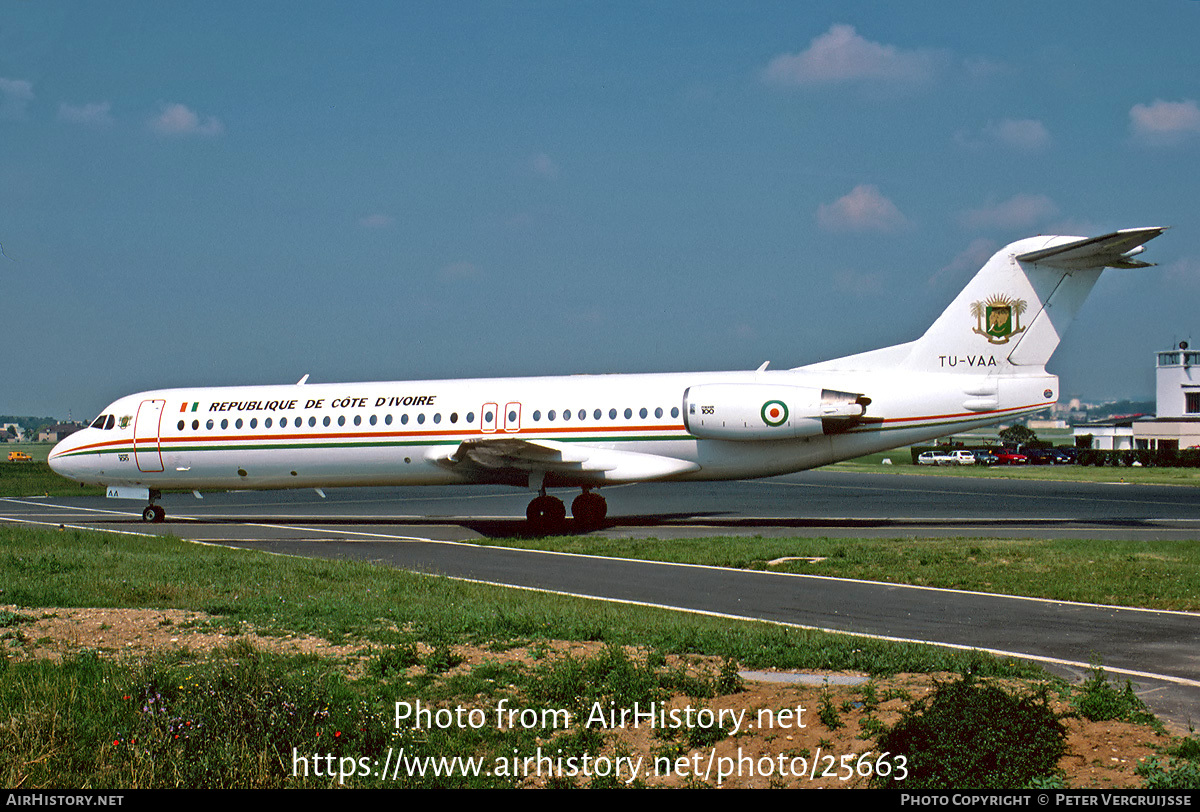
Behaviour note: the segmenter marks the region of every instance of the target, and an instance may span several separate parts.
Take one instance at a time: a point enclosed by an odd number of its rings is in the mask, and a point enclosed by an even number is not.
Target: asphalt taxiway
[[[1200,716],[1200,614],[1142,610],[835,579],[541,552],[475,544],[478,539],[522,536],[527,493],[505,488],[330,489],[323,499],[312,491],[211,494],[198,501],[188,494],[164,496],[169,519],[165,525],[142,525],[139,504],[95,498],[0,499],[0,522],[56,526],[60,524],[135,533],[168,533],[197,541],[296,555],[361,560],[481,582],[890,639],[976,649],[1036,660],[1059,672],[1081,675],[1098,660],[1110,674],[1131,678],[1145,701],[1159,714],[1185,725]],[[871,474],[816,471],[750,482],[640,485],[605,489],[611,518],[597,535],[662,538],[719,534],[912,537],[956,536],[1169,539],[1187,543],[1200,539],[1200,490],[1182,487]]]

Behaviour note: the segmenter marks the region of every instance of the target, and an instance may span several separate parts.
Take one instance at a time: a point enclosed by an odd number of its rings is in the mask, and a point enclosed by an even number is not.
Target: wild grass
[[[244,622],[267,634],[306,633],[336,641],[359,640],[393,647],[418,640],[433,646],[467,643],[512,645],[546,639],[595,641],[648,647],[667,653],[702,653],[736,660],[749,667],[849,669],[884,675],[904,671],[951,670],[974,657],[928,646],[887,644],[853,637],[696,616],[685,613],[500,588],[410,573],[366,563],[288,558],[235,549],[203,546],[168,537],[146,537],[78,530],[54,531],[0,527],[0,597],[6,603],[34,607],[62,606],[175,608],[207,612],[232,633]],[[1006,674],[1018,666],[991,666]]]
[[[608,539],[588,535],[533,539],[481,540],[476,543],[555,550],[574,553],[838,577],[1116,605],[1178,610],[1200,610],[1200,541],[1116,541],[1064,539],[1002,539],[988,538],[918,539],[719,537],[695,539]]]
[[[27,462],[7,462],[7,449],[5,445],[0,445],[0,452],[4,452],[0,459],[0,497],[59,496],[103,495],[104,488],[83,485],[66,479],[53,472],[44,458]]]
[[[140,660],[111,661],[86,650],[60,663],[0,658],[0,783],[18,788],[189,787],[498,787],[519,785],[521,777],[496,771],[379,775],[383,764],[403,749],[406,755],[449,759],[470,756],[491,765],[514,753],[596,754],[605,746],[605,731],[584,726],[563,727],[544,715],[530,726],[422,727],[396,720],[395,702],[421,700],[434,707],[495,707],[502,700],[515,710],[564,709],[575,718],[597,706],[623,708],[681,695],[709,697],[738,691],[735,663],[747,668],[851,670],[877,675],[928,671],[1020,678],[1045,677],[1038,668],[984,655],[864,639],[476,585],[359,563],[294,559],[157,538],[72,530],[54,531],[0,528],[0,599],[23,608],[3,613],[0,628],[19,633],[37,614],[31,607],[68,606],[176,608],[210,612],[232,635],[249,623],[258,633],[308,633],[373,650],[360,677],[350,680],[339,663],[313,656],[280,657],[237,642],[208,656],[183,652]],[[502,651],[517,646],[536,655],[532,666],[490,661],[464,669],[459,649],[467,643]],[[600,652],[586,657],[536,657],[549,640],[602,642]],[[688,653],[720,657],[725,664],[706,676],[671,667],[669,657]],[[614,780],[559,778],[551,786],[610,786]],[[709,745],[726,734],[717,728],[689,732]],[[695,746],[695,741],[664,742],[666,750]]]

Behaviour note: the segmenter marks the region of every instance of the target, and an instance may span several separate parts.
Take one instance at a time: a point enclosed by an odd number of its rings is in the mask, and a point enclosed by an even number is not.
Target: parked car
[[[938,451],[926,451],[919,454],[917,462],[920,465],[951,465],[958,464],[958,461],[949,453]]]
[[[959,449],[954,451],[950,455],[956,464],[961,465],[975,465],[977,461],[975,453],[973,451],[965,449]]]
[[[1004,465],[1023,465],[1029,463],[1029,458],[1023,454],[1007,449],[1001,449],[996,452],[997,463]]]
[[[1056,460],[1056,455],[1051,449],[1037,448],[1024,449],[1021,453],[1027,457],[1029,463],[1035,465],[1048,465],[1055,464]]]
[[[976,460],[976,464],[981,465],[989,466],[998,464],[999,461],[996,455],[990,451],[982,450],[978,450],[973,452]]]
[[[11,451],[8,455],[8,461],[13,462],[31,461],[31,456],[27,453],[19,451]]]
[[[1083,449],[1067,446],[1069,447],[1059,447],[1055,449],[1056,453],[1060,456],[1060,459],[1064,460],[1063,464],[1076,464]]]

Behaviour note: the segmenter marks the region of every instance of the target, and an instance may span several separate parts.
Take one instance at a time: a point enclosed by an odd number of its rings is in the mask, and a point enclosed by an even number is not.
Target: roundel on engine
[[[777,400],[770,400],[763,404],[761,411],[761,415],[764,423],[771,427],[777,427],[782,425],[788,421],[788,410],[787,406],[783,401]]]

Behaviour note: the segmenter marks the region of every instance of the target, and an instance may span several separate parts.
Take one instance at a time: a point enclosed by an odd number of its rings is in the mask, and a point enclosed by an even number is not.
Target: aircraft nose
[[[53,471],[61,476],[72,479],[77,479],[79,467],[77,458],[69,454],[78,445],[78,438],[76,434],[59,441],[48,454],[48,464]]]

